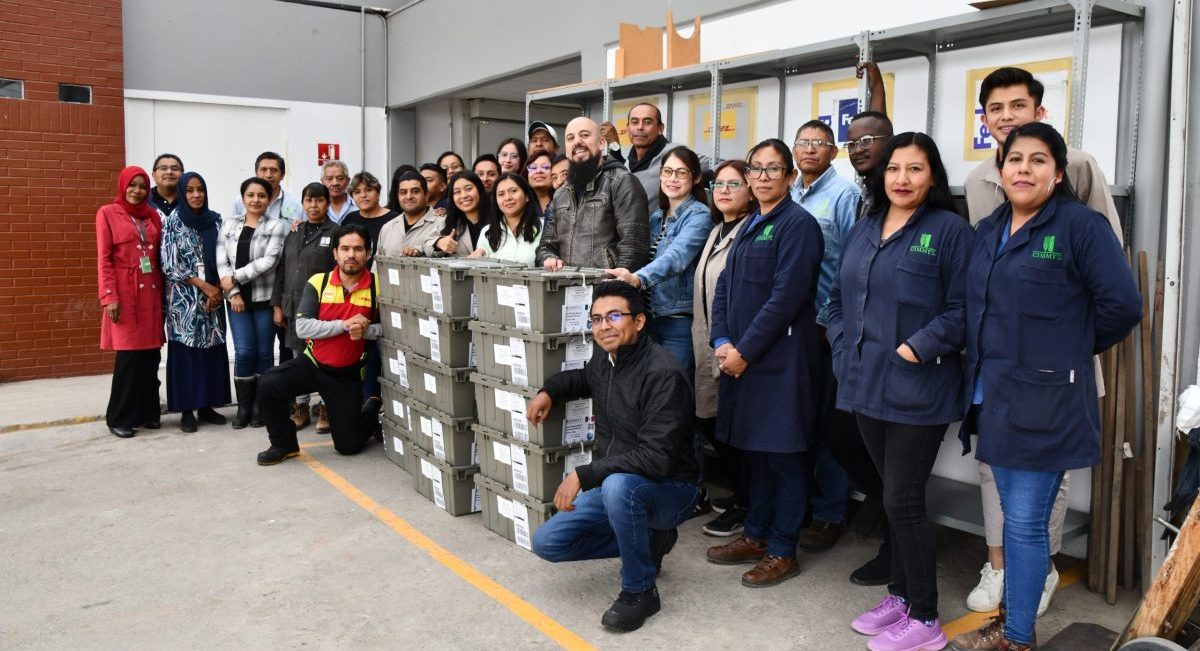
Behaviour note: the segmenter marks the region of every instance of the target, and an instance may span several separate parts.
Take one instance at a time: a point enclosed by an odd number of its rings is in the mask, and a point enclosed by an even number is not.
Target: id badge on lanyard
[[[148,254],[146,235],[144,226],[131,216],[131,220],[137,230],[140,242],[139,249],[142,253],[139,259],[139,268],[141,273],[146,274],[152,273],[153,270],[151,260]]]

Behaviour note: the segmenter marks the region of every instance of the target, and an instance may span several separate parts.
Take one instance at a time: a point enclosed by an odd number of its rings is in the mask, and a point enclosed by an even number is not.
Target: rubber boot
[[[232,424],[233,429],[242,429],[248,426],[251,422],[254,405],[256,401],[257,375],[247,378],[234,378],[238,408]]]
[[[256,397],[256,388],[251,398],[251,410],[250,426],[253,428],[261,428],[266,425],[262,419],[259,402]],[[255,381],[257,382],[257,376]]]

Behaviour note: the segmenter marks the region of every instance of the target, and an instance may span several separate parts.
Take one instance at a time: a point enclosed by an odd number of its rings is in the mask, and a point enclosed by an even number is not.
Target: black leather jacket
[[[536,264],[540,266],[547,258],[559,258],[568,266],[600,268],[626,268],[634,272],[649,262],[649,233],[647,199],[642,185],[618,160],[606,159],[599,174],[587,185],[577,203],[573,185],[569,181],[556,191],[551,203],[555,218],[544,223],[541,242],[537,250]]]
[[[555,403],[590,396],[596,421],[596,442],[591,463],[577,467],[576,471],[583,491],[599,486],[610,473],[631,473],[655,480],[670,479],[687,482],[698,482],[699,468],[693,444],[694,402],[692,384],[683,369],[669,352],[644,333],[638,342],[618,349],[615,365],[599,346],[595,346],[593,356],[583,369],[565,371],[547,379],[544,389]]]

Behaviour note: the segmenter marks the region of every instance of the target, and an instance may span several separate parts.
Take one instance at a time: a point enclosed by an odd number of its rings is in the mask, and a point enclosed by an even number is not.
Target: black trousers
[[[294,351],[287,344],[287,329],[275,326],[276,338],[278,342],[278,346],[279,364],[288,361],[295,357]]]
[[[364,415],[361,410],[362,394],[361,364],[343,369],[320,369],[303,353],[293,359],[272,368],[260,375],[257,394],[258,404],[273,447],[288,450],[299,449],[295,424],[291,419],[290,406],[297,395],[306,395],[314,391],[320,394],[326,407],[335,449],[341,454],[350,455],[360,452],[374,429],[371,415]]]
[[[910,603],[912,618],[927,621],[937,617],[936,548],[934,530],[926,515],[926,486],[948,425],[916,426],[887,422],[856,414],[862,437],[882,478],[884,507],[890,521],[892,540],[891,548],[893,580],[888,591]]]
[[[109,427],[137,428],[147,423],[159,421],[160,414],[158,368],[161,360],[160,349],[121,351],[116,352],[110,397],[106,412],[106,422]]]
[[[749,474],[745,455],[738,449],[716,439],[715,433],[716,427],[716,418],[698,418],[696,422],[698,428],[706,440],[712,444],[717,452],[719,465],[724,475],[729,478],[733,491],[732,500],[735,505],[743,509],[747,509],[749,505]]]

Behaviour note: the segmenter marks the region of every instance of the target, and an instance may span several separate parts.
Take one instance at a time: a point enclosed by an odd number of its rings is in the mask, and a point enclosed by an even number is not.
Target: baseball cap
[[[535,121],[530,124],[528,131],[528,137],[532,137],[533,133],[539,130],[545,130],[557,145],[558,143],[557,134],[554,128],[548,124],[542,121]]]

